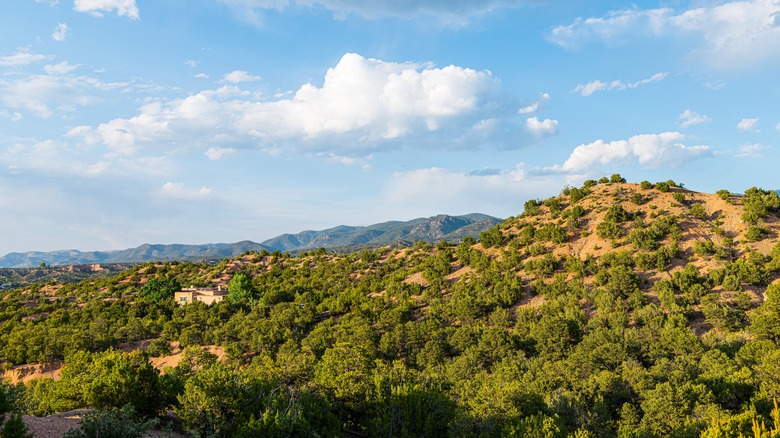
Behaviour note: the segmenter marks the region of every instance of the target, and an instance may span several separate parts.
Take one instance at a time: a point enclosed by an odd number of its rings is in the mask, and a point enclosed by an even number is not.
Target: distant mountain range
[[[10,253],[0,258],[0,268],[29,268],[39,266],[41,262],[51,266],[126,263],[141,263],[151,261],[174,261],[220,260],[251,251],[269,251],[296,252],[322,248],[333,250],[337,249],[346,251],[390,245],[410,245],[417,241],[436,242],[442,240],[458,241],[467,236],[477,237],[480,233],[502,222],[498,218],[476,213],[462,216],[440,215],[428,218],[421,218],[408,221],[393,221],[367,226],[340,226],[320,231],[304,231],[297,234],[284,234],[259,243],[248,241],[229,243],[193,245],[175,244],[146,244],[131,249],[111,251],[88,251],[68,250],[45,252]]]

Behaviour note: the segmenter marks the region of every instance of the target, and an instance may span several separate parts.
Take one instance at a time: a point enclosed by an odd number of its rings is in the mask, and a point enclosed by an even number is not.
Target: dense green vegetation
[[[65,361],[60,380],[38,379],[12,389],[17,410],[40,415],[88,406],[97,409],[81,429],[104,427],[134,432],[164,413],[174,413],[189,431],[200,436],[338,436],[345,431],[371,436],[695,437],[779,436],[780,420],[774,400],[780,399],[780,283],[780,245],[775,245],[777,195],[753,188],[744,197],[745,226],[730,228],[705,202],[672,181],[632,185],[615,175],[566,190],[557,198],[527,201],[523,214],[458,245],[419,243],[408,249],[383,249],[338,256],[315,250],[295,257],[281,253],[252,253],[214,265],[181,263],[145,264],[113,277],[56,286],[35,286],[5,292],[0,304],[0,359],[11,365]],[[179,307],[171,298],[180,285],[227,285],[229,299],[207,307],[199,302]],[[150,356],[164,355],[183,347],[183,360],[161,372],[151,365]],[[145,352],[119,349],[141,340],[153,340]],[[200,348],[208,344],[224,347],[224,361]],[[753,239],[747,225],[762,227],[761,239]]]

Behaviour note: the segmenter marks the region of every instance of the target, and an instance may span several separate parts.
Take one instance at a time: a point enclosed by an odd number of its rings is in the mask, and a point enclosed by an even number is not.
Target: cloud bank
[[[497,82],[490,73],[452,65],[440,68],[422,64],[387,62],[350,53],[343,56],[336,66],[326,72],[322,86],[304,84],[288,98],[267,101],[230,84],[214,90],[206,90],[182,99],[154,102],[143,106],[135,117],[115,119],[95,127],[79,126],[70,131],[70,135],[80,137],[88,144],[103,144],[123,153],[132,153],[138,148],[151,143],[189,143],[212,147],[228,142],[270,149],[288,147],[305,152],[335,151],[340,155],[365,155],[387,144],[425,139],[450,145],[460,137],[493,126],[490,122],[503,111],[510,116],[515,112],[501,102]],[[231,72],[226,77],[242,83],[248,76],[245,72]],[[542,130],[550,130],[552,121],[540,122]],[[433,133],[444,134],[444,139],[431,140]]]
[[[694,159],[711,155],[711,147],[702,145],[688,146],[682,142],[687,138],[684,134],[676,132],[666,132],[658,134],[645,134],[633,136],[626,140],[621,140],[606,142],[600,139],[588,144],[583,144],[576,147],[563,165],[547,168],[548,171],[563,172],[577,174],[592,172],[600,166],[636,162],[643,166],[654,168],[662,166],[677,167],[686,162]]]
[[[724,68],[735,68],[756,62],[775,60],[780,52],[780,28],[777,24],[777,18],[780,13],[780,2],[773,0],[752,0],[748,1],[734,1],[680,11],[670,8],[641,9],[637,8],[612,11],[601,17],[578,18],[572,24],[556,26],[549,35],[550,41],[561,46],[571,48],[592,42],[600,42],[610,45],[624,44],[631,37],[664,38],[683,35],[695,45],[691,53],[696,59]]]

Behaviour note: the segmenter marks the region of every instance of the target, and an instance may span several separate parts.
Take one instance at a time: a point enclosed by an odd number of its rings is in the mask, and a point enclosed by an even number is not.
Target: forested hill
[[[45,252],[10,253],[0,258],[0,268],[37,268],[41,263],[51,266],[142,263],[153,261],[194,261],[219,260],[251,251],[269,251],[296,252],[320,248],[348,252],[367,248],[374,249],[383,246],[409,246],[417,241],[433,243],[444,239],[457,242],[468,236],[474,237],[500,222],[497,218],[477,213],[460,216],[439,215],[428,218],[420,218],[408,221],[393,221],[367,226],[341,226],[320,231],[306,231],[296,234],[286,234],[258,243],[249,241],[230,243],[192,245],[178,244],[145,244],[135,248],[113,251],[90,251],[68,250]]]
[[[385,248],[340,255],[314,250],[295,256],[286,253],[250,252],[214,265],[186,263],[147,263],[113,277],[74,284],[47,284],[4,292],[0,305],[0,355],[11,377],[24,375],[22,364],[49,363],[48,370],[61,367],[58,380],[33,379],[16,388],[17,410],[39,415],[89,406],[110,417],[112,408],[126,406],[122,422],[132,422],[133,415],[177,417],[184,429],[208,436],[341,436],[344,432],[363,436],[698,437],[778,436],[780,413],[772,403],[780,397],[780,250],[778,243],[780,199],[775,192],[751,187],[742,195],[697,193],[668,182],[629,184],[616,175],[575,188],[567,187],[552,199],[527,201],[522,213],[460,244],[419,242],[410,248]],[[180,307],[171,297],[181,285],[228,286],[227,300],[210,306],[198,302]],[[225,352],[221,360],[201,349],[202,345]],[[166,368],[172,353],[181,353],[178,365]]]
[[[459,241],[468,236],[475,237],[484,231],[500,223],[500,219],[487,215],[476,213],[460,216],[439,215],[427,218],[421,218],[408,221],[391,221],[364,227],[342,226],[320,231],[306,231],[296,234],[286,234],[264,241],[263,245],[282,252],[308,250],[321,248],[330,249],[374,249],[378,247],[403,243],[410,245],[418,241],[433,243],[443,240]]]

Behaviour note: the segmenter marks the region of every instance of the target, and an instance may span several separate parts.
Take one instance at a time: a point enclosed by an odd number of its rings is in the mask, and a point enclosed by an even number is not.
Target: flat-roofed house
[[[184,288],[180,291],[176,292],[174,297],[176,302],[180,305],[190,304],[196,301],[200,301],[207,305],[222,301],[229,292],[220,285],[216,288],[201,288],[193,286],[188,288]]]

